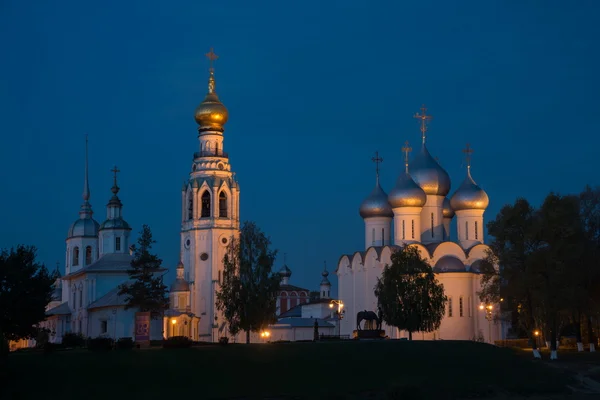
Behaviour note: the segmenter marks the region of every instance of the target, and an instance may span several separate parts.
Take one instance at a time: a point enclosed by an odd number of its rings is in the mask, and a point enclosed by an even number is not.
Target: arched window
[[[469,234],[468,225],[468,221],[465,221],[465,236],[466,240],[469,240]]]
[[[193,219],[193,196],[192,192],[189,192],[188,197],[188,218],[189,220]]]
[[[402,220],[402,238],[404,241],[405,237],[405,220]]]
[[[478,240],[478,223],[476,220],[474,223],[474,228],[475,240]]]
[[[375,243],[375,228],[372,228],[372,245],[376,244]]]
[[[434,235],[434,213],[431,213],[431,236],[433,239]]]
[[[219,195],[219,217],[226,218],[227,218],[227,196],[225,192],[221,191]]]
[[[287,292],[281,292],[280,297],[280,314],[285,313],[288,309],[288,301]]]
[[[85,265],[88,265],[92,263],[92,248],[91,246],[87,246],[86,248],[85,257]]]
[[[201,218],[210,217],[211,215],[211,201],[210,194],[208,191],[204,191],[204,192],[201,197]]]
[[[412,239],[416,238],[415,237],[415,229],[414,229],[415,227],[414,220],[411,220],[411,225],[412,235]]]
[[[464,297],[460,296],[459,301],[459,313],[460,317],[463,317],[464,315],[464,311],[463,298]]]
[[[73,250],[72,265],[74,266],[78,266],[79,264],[79,247],[75,247]]]
[[[291,292],[290,297],[290,309],[296,306],[298,302],[298,296],[296,292]]]

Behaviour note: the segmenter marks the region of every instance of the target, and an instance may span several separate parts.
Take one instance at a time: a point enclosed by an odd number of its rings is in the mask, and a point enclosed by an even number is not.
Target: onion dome
[[[184,267],[182,262],[180,261],[177,266],[176,271],[177,275],[176,279],[171,286],[170,292],[186,292],[190,290],[189,283],[185,280],[184,275]]]
[[[388,201],[392,208],[405,207],[423,207],[427,200],[425,192],[413,179],[409,173],[406,171],[400,175],[397,180],[396,185],[390,193],[388,197]]]
[[[450,199],[450,205],[454,211],[469,210],[485,210],[489,204],[489,198],[486,192],[473,181],[470,172],[470,167],[468,167],[467,177]]]
[[[392,208],[388,202],[388,197],[379,184],[379,180],[377,177],[376,185],[374,189],[371,193],[361,204],[359,210],[359,214],[363,219],[377,217],[382,217],[393,218],[393,213]]]
[[[130,225],[123,219],[122,214],[122,203],[118,196],[119,189],[117,182],[117,173],[120,172],[115,165],[112,171],[114,174],[114,178],[113,185],[111,189],[112,194],[113,194],[107,205],[107,218],[100,226],[100,230],[114,229],[118,229],[131,230]]]
[[[90,192],[88,178],[88,140],[86,135],[85,165],[84,186],[83,195],[82,193],[83,202],[80,207],[79,216],[80,218],[72,223],[68,231],[68,238],[79,237],[98,237],[99,223],[92,218],[93,214],[92,208],[89,202],[90,196]]]
[[[450,204],[450,200],[446,197],[443,202],[442,213],[443,214],[443,218],[452,218],[456,215]]]
[[[282,268],[278,271],[279,275],[283,278],[290,278],[292,274],[292,272],[288,267],[288,266],[284,264]]]
[[[411,174],[414,180],[424,191],[428,195],[446,196],[450,192],[451,184],[449,175],[431,155],[423,142],[420,153],[416,156],[411,165]]]
[[[209,80],[208,83],[208,92],[205,98],[195,110],[195,119],[199,127],[199,131],[212,130],[220,131],[222,132],[228,119],[228,112],[225,106],[220,101],[215,91],[216,83],[214,75],[214,69],[212,66],[212,62],[217,59],[217,57],[211,48],[210,52],[206,54],[211,63]]]
[[[326,263],[323,271],[321,275],[322,275],[322,279],[320,285],[323,286],[331,286],[331,284],[328,279],[329,272],[328,272],[326,268]]]

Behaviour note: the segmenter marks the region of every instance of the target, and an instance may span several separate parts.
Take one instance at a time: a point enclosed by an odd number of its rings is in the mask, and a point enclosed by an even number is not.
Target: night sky
[[[433,118],[428,134],[428,148],[452,177],[452,194],[466,175],[462,150],[468,142],[473,147],[472,176],[491,198],[485,219],[492,219],[503,205],[522,195],[537,205],[549,191],[578,192],[587,184],[599,185],[598,152],[600,145],[600,54],[598,50],[600,1],[488,1],[438,2],[316,1],[147,1],[60,2],[1,0],[0,7],[0,171],[1,186],[0,249],[23,243],[37,246],[39,259],[53,269],[57,260],[63,273],[66,234],[82,203],[85,133],[89,135],[91,203],[97,221],[105,220],[114,164],[120,168],[119,185],[125,219],[133,226],[135,238],[143,223],[150,225],[157,241],[155,248],[173,278],[179,252],[182,184],[191,168],[193,152],[199,150],[193,111],[207,93],[208,62],[204,56],[212,46],[219,57],[215,64],[218,95],[230,111],[224,145],[241,186],[241,219],[255,221],[270,237],[279,254],[276,269],[281,267],[284,251],[293,274],[290,283],[317,290],[324,260],[331,272],[342,254],[364,249],[363,224],[357,208],[375,185],[375,168],[371,160],[377,149],[382,157],[382,186],[389,194],[402,167],[401,148],[406,140],[418,151],[421,136],[414,115],[424,102]]]

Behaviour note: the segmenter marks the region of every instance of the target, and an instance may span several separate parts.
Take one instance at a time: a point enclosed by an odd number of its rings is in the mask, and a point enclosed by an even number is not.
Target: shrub
[[[219,344],[223,345],[227,345],[229,342],[229,338],[227,337],[220,337],[219,340]]]
[[[116,348],[119,349],[133,349],[134,347],[134,342],[132,338],[130,337],[122,337],[117,340],[116,344]]]
[[[188,348],[192,345],[192,341],[187,337],[183,336],[175,336],[167,339],[168,340],[163,341],[163,348]]]
[[[48,330],[44,328],[39,328],[36,337],[36,348],[44,348],[45,350],[46,345],[49,341],[49,330]]]
[[[3,334],[0,331],[0,359],[4,358],[4,357],[8,356],[9,352],[9,347],[8,340],[5,339]]]
[[[95,338],[89,338],[87,342],[87,346],[88,350],[95,351],[107,351],[112,349],[114,345],[114,341],[112,338],[102,337]]]
[[[74,333],[68,332],[70,333],[65,333],[62,338],[62,343],[64,347],[82,347],[85,345],[86,341],[84,337],[81,333]]]

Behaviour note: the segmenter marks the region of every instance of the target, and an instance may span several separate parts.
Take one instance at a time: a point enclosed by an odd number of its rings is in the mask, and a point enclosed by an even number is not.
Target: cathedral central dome
[[[216,130],[223,131],[223,127],[226,123],[228,119],[228,112],[225,106],[219,101],[217,94],[213,92],[209,92],[205,98],[195,110],[195,119],[201,130]]]
[[[449,175],[431,155],[424,144],[422,145],[421,151],[415,158],[411,165],[411,175],[416,183],[424,190],[427,195],[446,196],[450,191],[451,184]]]

